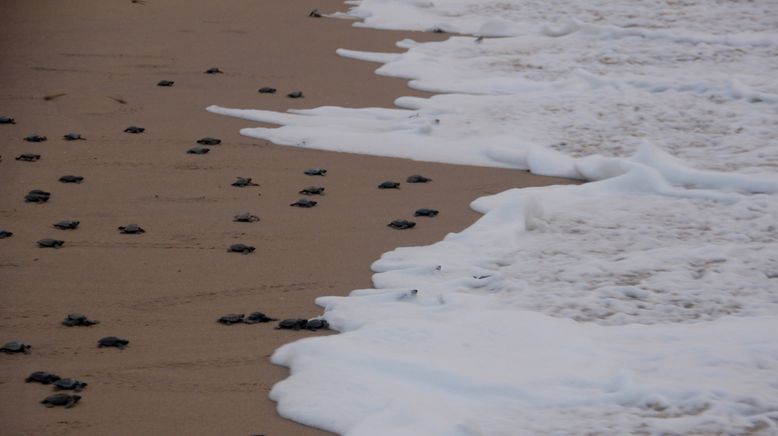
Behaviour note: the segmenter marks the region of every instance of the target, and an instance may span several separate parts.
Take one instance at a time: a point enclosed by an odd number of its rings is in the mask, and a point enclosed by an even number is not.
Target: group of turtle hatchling
[[[394,229],[402,230],[414,228],[416,224],[414,221],[397,219],[390,222],[387,226]],[[414,216],[419,217],[434,217],[440,214],[438,210],[426,208],[422,208],[415,211]],[[407,183],[427,183],[431,181],[431,179],[421,175],[411,175],[406,180]],[[400,189],[400,183],[392,181],[384,181],[378,185],[378,189]]]
[[[278,320],[277,319],[268,317],[268,316],[261,312],[254,312],[246,316],[243,314],[238,314],[232,313],[221,316],[216,322],[226,325],[231,325],[239,323],[250,324],[265,323]]]
[[[36,382],[45,385],[53,385],[55,391],[66,390],[71,390],[75,392],[81,392],[88,384],[79,380],[71,378],[62,378],[54,374],[43,371],[37,371],[30,374],[25,380],[26,383]],[[58,393],[47,397],[40,403],[48,407],[62,406],[66,408],[71,408],[81,399],[81,395]]]

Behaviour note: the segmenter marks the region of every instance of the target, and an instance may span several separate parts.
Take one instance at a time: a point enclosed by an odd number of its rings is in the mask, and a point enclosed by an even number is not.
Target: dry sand
[[[262,311],[278,318],[315,316],[321,312],[313,303],[315,296],[341,294],[370,285],[370,263],[392,247],[431,243],[472,223],[478,216],[467,207],[475,197],[513,187],[560,182],[515,171],[465,167],[286,148],[240,136],[237,131],[250,123],[206,113],[207,105],[281,110],[322,105],[389,106],[399,95],[425,95],[406,88],[404,81],[373,76],[374,65],[336,57],[337,47],[388,51],[401,38],[433,39],[442,36],[354,29],[343,20],[307,18],[310,9],[343,10],[341,1],[244,0],[93,1],[41,0],[4,2],[0,16],[0,115],[15,116],[17,125],[0,125],[0,227],[16,234],[0,242],[0,342],[19,340],[33,344],[31,355],[0,355],[0,424],[4,434],[231,434],[304,435],[324,433],[280,418],[267,394],[273,384],[287,375],[287,369],[270,364],[269,355],[283,343],[319,333],[279,331],[269,324],[220,326],[214,320],[223,313]],[[40,369],[82,379],[90,384],[75,409],[46,409],[38,402],[52,392],[51,387],[22,382],[29,373]],[[436,219],[421,219],[413,231],[395,231],[385,226],[392,219],[410,217],[419,206],[442,210]],[[326,185],[327,193],[313,209],[289,208],[299,189],[312,184]],[[417,172],[435,179],[428,185],[405,185],[398,191],[378,191],[375,185],[384,180],[402,180]],[[184,154],[201,136],[217,136],[224,141],[204,157]],[[67,328],[59,323],[72,310],[102,321],[98,326]],[[126,350],[96,348],[96,340],[105,335],[118,335],[132,341]],[[23,194],[36,187],[53,193],[46,205],[23,203]],[[237,241],[257,246],[256,252],[248,256],[226,253],[226,247]],[[35,241],[48,237],[67,241],[60,250],[37,248]],[[233,223],[232,215],[246,210],[262,217],[259,223]],[[136,222],[148,231],[143,235],[120,235],[116,227]],[[242,189],[229,186],[236,176],[252,177],[262,186]],[[65,219],[81,220],[78,230],[59,231],[51,223]],[[325,178],[308,178],[301,171],[317,165],[330,170]],[[43,159],[36,163],[16,162],[13,157],[24,152],[40,153]],[[64,173],[86,177],[80,186],[58,183]],[[31,144],[21,139],[32,132],[49,137],[45,143]],[[68,142],[60,138],[68,131],[80,132],[89,140]],[[132,123],[148,129],[138,136],[121,132]],[[277,87],[279,95],[258,95],[260,86]],[[285,92],[303,90],[305,99],[287,100]],[[171,89],[155,86],[162,78],[176,81]],[[219,67],[225,74],[203,75],[208,67]],[[43,96],[65,93],[47,102]]]

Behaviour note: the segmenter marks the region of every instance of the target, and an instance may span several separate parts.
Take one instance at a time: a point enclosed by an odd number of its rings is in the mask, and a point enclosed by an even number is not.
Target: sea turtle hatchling
[[[109,347],[115,347],[121,349],[123,349],[129,344],[129,340],[123,339],[113,336],[107,336],[102,338],[98,342],[98,348]]]
[[[37,371],[30,374],[25,380],[26,383],[36,382],[41,384],[48,385],[54,383],[62,378],[54,374],[43,371]]]
[[[230,325],[238,323],[242,323],[244,321],[245,315],[241,314],[230,313],[222,316],[217,320],[218,323],[226,325]]]
[[[317,202],[306,198],[302,198],[291,204],[289,205],[291,206],[303,208],[309,208],[313,207],[317,205]]]
[[[63,183],[77,183],[75,184],[81,183],[84,179],[85,178],[81,176],[69,175],[65,175],[61,177],[60,176],[59,181]]]
[[[53,228],[54,227],[61,230],[72,230],[76,229],[79,225],[81,221],[73,220],[63,220],[53,224]]]
[[[42,142],[47,140],[48,139],[44,136],[43,136],[35,134],[28,136],[24,138],[25,141],[32,142]]]
[[[304,174],[311,176],[325,176],[327,172],[327,170],[323,168],[312,168],[304,170]]]
[[[0,124],[16,124],[15,119],[11,117],[5,116],[0,116]]]
[[[15,158],[15,160],[19,161],[30,162],[35,162],[39,160],[40,160],[41,156],[42,155],[30,153],[23,153]]]
[[[317,18],[321,18],[322,16],[322,15],[318,9],[314,9],[309,13],[309,17]]]
[[[305,328],[309,330],[314,331],[322,329],[329,329],[329,323],[325,320],[321,318],[313,318],[315,319],[308,320],[305,326]]]
[[[69,378],[66,378],[53,382],[55,390],[72,390],[76,392],[82,391],[88,384],[80,381],[76,379]]]
[[[405,220],[395,220],[390,223],[386,226],[396,229],[400,230],[409,229],[415,227],[416,223],[411,221]]]
[[[434,217],[438,215],[439,211],[434,209],[424,208],[420,208],[415,211],[414,216]]]
[[[385,181],[378,185],[378,189],[399,189],[400,187],[400,183],[391,181]]]
[[[50,198],[51,194],[48,192],[36,189],[30,191],[24,198],[26,203],[27,202],[42,203],[47,202]]]
[[[230,185],[237,187],[258,186],[260,186],[257,184],[252,182],[252,178],[237,177],[235,182],[234,182]]]
[[[211,137],[204,137],[196,141],[198,144],[212,146],[221,144],[222,141],[220,139]]]
[[[230,245],[227,251],[230,252],[236,253],[240,253],[246,255],[247,255],[255,251],[255,247],[246,245],[242,243],[236,243],[238,244],[234,244]]]
[[[68,141],[80,140],[84,140],[87,138],[81,137],[83,136],[79,133],[78,133],[71,132],[64,135],[63,138]]]
[[[431,179],[421,175],[412,175],[407,178],[406,182],[409,183],[427,183],[433,180]]]
[[[268,94],[274,94],[277,92],[276,88],[268,87],[263,87],[258,90],[259,93]]]
[[[122,234],[140,234],[145,233],[145,230],[142,228],[137,224],[128,224],[124,226],[119,226],[118,229]]]
[[[306,328],[307,322],[309,322],[305,319],[285,319],[280,321],[276,328],[277,329],[299,330]]]
[[[93,320],[88,319],[85,315],[78,313],[72,313],[67,315],[65,319],[62,322],[62,324],[69,327],[76,326],[90,326],[94,325],[99,324],[99,321]]]
[[[243,322],[247,324],[267,323],[268,322],[275,321],[278,319],[271,318],[261,312],[252,312],[249,316],[245,318]]]
[[[299,191],[300,194],[307,195],[323,195],[325,189],[324,187],[310,186]]]
[[[223,73],[220,69],[216,67],[214,67],[207,69],[205,72],[205,74],[221,74]]]
[[[246,212],[234,216],[233,222],[253,222],[260,221],[260,218],[248,212]]]
[[[50,238],[47,238],[37,241],[38,246],[41,248],[55,248],[55,249],[59,248],[64,245],[64,241]]]
[[[294,91],[287,94],[287,97],[290,98],[294,99],[303,98],[303,93],[300,91]]]
[[[162,80],[157,83],[157,86],[164,87],[171,87],[173,86],[175,82],[170,80]]]
[[[0,239],[4,239],[12,236],[13,234],[12,232],[4,230],[0,230]]]
[[[66,408],[72,408],[82,397],[78,395],[72,395],[60,393],[46,397],[41,403],[50,408],[57,406],[63,406]]]
[[[210,149],[206,147],[201,147],[197,146],[199,147],[193,147],[186,151],[187,154],[203,155],[209,153]]]
[[[137,126],[130,126],[125,129],[124,130],[125,133],[138,134],[145,132],[145,128]]]
[[[31,345],[16,341],[13,341],[6,343],[0,348],[0,352],[4,352],[8,354],[21,353],[25,354],[29,354],[29,352]]]

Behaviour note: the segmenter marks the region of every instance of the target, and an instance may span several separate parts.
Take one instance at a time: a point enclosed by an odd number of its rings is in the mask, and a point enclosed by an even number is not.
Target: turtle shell
[[[48,385],[60,380],[61,378],[54,374],[43,371],[37,371],[30,374],[25,380],[26,383],[35,382],[40,383],[46,385]]]
[[[433,180],[431,179],[421,175],[412,175],[407,178],[406,182],[409,183],[427,183]]]
[[[128,224],[124,226],[119,226],[118,229],[122,234],[140,234],[145,233],[145,230],[142,228],[137,224]]]
[[[205,74],[221,74],[223,73],[219,68],[213,67],[205,71]]]
[[[61,379],[53,383],[56,390],[73,390],[79,392],[85,388],[88,384],[75,379],[65,378],[66,379]]]
[[[399,189],[400,185],[400,183],[391,181],[385,181],[378,185],[379,190],[380,189]]]
[[[41,156],[42,155],[30,153],[24,153],[14,158],[18,161],[33,162],[40,160]]]
[[[64,135],[63,138],[68,141],[81,140],[86,139],[82,137],[81,134],[72,132]]]
[[[71,175],[66,175],[59,178],[59,181],[63,183],[81,183],[84,179],[84,177]]]
[[[313,207],[317,205],[317,202],[306,198],[302,198],[297,201],[289,205],[291,206],[303,208],[309,208]]]
[[[395,220],[388,224],[388,226],[392,228],[401,230],[408,229],[415,227],[416,223],[411,221],[405,220]]]
[[[6,343],[1,347],[0,346],[0,351],[7,353],[21,353],[28,354],[31,346],[20,342],[14,341]]]
[[[0,116],[0,124],[16,124],[14,118],[6,116]]]
[[[294,91],[287,94],[287,97],[290,98],[294,99],[303,98],[303,93],[300,91]]]
[[[162,80],[157,83],[157,86],[164,87],[171,87],[173,86],[175,82],[174,81],[166,80]]]
[[[4,230],[0,230],[0,239],[4,239],[12,236],[13,234],[13,232],[8,231]]]
[[[70,408],[74,406],[82,397],[78,395],[73,395],[65,394],[59,393],[61,394],[55,394],[47,397],[40,402],[48,407],[60,406],[64,406],[66,408]]]
[[[258,90],[259,93],[272,94],[274,94],[278,91],[274,88],[270,87],[263,87]]]
[[[54,227],[61,230],[70,230],[75,229],[79,226],[80,222],[81,221],[69,220],[63,220],[53,224],[53,228]]]
[[[300,194],[307,195],[323,195],[323,193],[325,189],[324,187],[310,186],[299,191]]]
[[[42,248],[58,248],[64,245],[64,241],[50,238],[47,238],[37,241],[38,246]]]
[[[48,139],[44,136],[33,134],[35,135],[30,135],[24,138],[25,141],[32,142],[42,142],[47,140]]]
[[[123,339],[113,336],[108,336],[101,338],[98,342],[98,348],[109,347],[114,347],[122,349],[129,344],[129,340]]]
[[[251,253],[255,251],[255,247],[246,245],[241,243],[236,243],[238,244],[233,244],[228,248],[228,252],[232,252],[244,254],[246,255]]]
[[[130,126],[125,129],[124,130],[125,133],[137,134],[145,132],[145,128],[136,126]]]
[[[230,313],[222,316],[216,322],[226,325],[231,325],[237,323],[241,323],[244,321],[245,315],[241,314]]]
[[[427,208],[420,208],[422,209],[417,209],[414,214],[414,216],[434,217],[438,215],[440,211],[436,210]]]
[[[209,153],[210,149],[206,147],[194,147],[189,149],[186,153],[188,154],[192,154],[201,155]]]
[[[326,169],[322,168],[311,168],[304,171],[304,174],[312,176],[322,176],[326,175],[327,171]]]

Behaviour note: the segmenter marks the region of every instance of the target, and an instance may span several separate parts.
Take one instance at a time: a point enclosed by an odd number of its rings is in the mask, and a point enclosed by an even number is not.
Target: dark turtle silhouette
[[[54,227],[61,230],[71,230],[75,229],[79,226],[80,222],[81,221],[71,220],[63,220],[53,224],[53,228]]]
[[[317,202],[306,198],[302,198],[297,201],[289,205],[291,206],[305,208],[309,208],[313,207],[317,205]]]
[[[42,142],[47,140],[48,139],[44,136],[43,136],[35,134],[28,136],[24,138],[25,141],[32,142]]]
[[[255,251],[255,247],[246,245],[241,243],[240,243],[229,245],[228,252],[240,253],[246,255],[247,255]]]
[[[278,91],[274,88],[270,87],[263,87],[258,90],[259,93],[274,94]]]
[[[64,245],[64,241],[49,238],[45,238],[38,241],[37,242],[38,246],[42,248],[58,248]]]
[[[11,237],[13,234],[12,232],[4,230],[0,230],[0,239]]]
[[[245,315],[241,314],[230,313],[222,316],[216,322],[226,325],[230,325],[238,323],[242,323],[244,321]]]
[[[276,321],[276,319],[268,317],[268,316],[261,312],[254,312],[244,319],[244,323],[248,324],[265,323],[273,321]]]
[[[385,181],[378,185],[378,189],[399,189],[400,185],[400,183],[391,181]]]
[[[300,194],[309,195],[323,195],[325,188],[323,187],[309,186],[299,191]]]
[[[221,144],[222,141],[220,139],[211,137],[205,137],[196,141],[197,143],[210,146],[217,145]]]
[[[125,339],[121,339],[117,337],[113,336],[107,336],[102,338],[98,342],[98,348],[109,347],[115,347],[120,349],[124,349],[129,343],[129,341]]]
[[[43,203],[48,201],[51,195],[49,192],[44,191],[36,189],[30,191],[25,197],[25,202]]]
[[[233,186],[239,187],[256,186],[260,186],[257,184],[252,182],[252,178],[237,177],[236,181],[231,184]]]
[[[59,181],[63,183],[81,183],[84,179],[84,177],[80,176],[70,175],[66,175],[59,178]]]
[[[16,124],[15,119],[11,117],[5,116],[0,116],[0,124]]]
[[[446,31],[438,27],[434,27],[432,30],[433,33],[440,33],[438,34],[446,33]]]
[[[41,156],[42,155],[30,153],[24,153],[14,158],[18,161],[33,162],[40,160]]]
[[[99,321],[93,320],[88,319],[85,315],[78,313],[72,313],[67,315],[65,319],[62,322],[62,324],[69,327],[76,326],[89,326],[99,324]]]
[[[15,341],[13,341],[5,344],[0,348],[0,352],[4,352],[8,354],[18,353],[29,354],[29,349],[30,351],[31,346],[27,344]]]
[[[66,408],[72,408],[82,397],[78,395],[72,395],[60,393],[46,397],[46,398],[40,402],[47,407],[63,406]]]
[[[78,133],[71,132],[64,135],[63,138],[68,141],[81,140],[85,140],[85,138],[79,133]]]
[[[55,390],[72,390],[76,392],[82,391],[88,384],[75,379],[68,378],[64,378],[54,382],[54,386]]]
[[[309,13],[309,17],[319,18],[323,16],[322,15],[319,11],[318,9],[314,9]]]
[[[171,87],[173,86],[175,82],[174,81],[166,80],[162,80],[157,83],[157,86],[164,87]]]
[[[287,94],[287,97],[290,98],[294,99],[303,98],[303,94],[302,91],[294,91]]]
[[[260,218],[248,212],[246,212],[234,216],[234,220],[232,221],[239,222],[255,222],[260,220]]]
[[[277,329],[283,329],[298,330],[306,328],[308,320],[304,319],[285,319],[280,321],[276,328]]]
[[[389,227],[400,230],[413,228],[416,224],[416,223],[411,221],[405,220],[395,220],[388,224]]]
[[[308,320],[306,324],[305,328],[309,330],[314,331],[321,329],[329,329],[329,323],[325,320],[321,318],[313,318],[315,319]]]
[[[136,126],[130,126],[125,129],[124,130],[125,133],[137,134],[145,132],[145,128]]]
[[[210,149],[206,147],[194,147],[189,149],[186,153],[188,154],[192,154],[201,155],[209,153]]]
[[[409,183],[427,183],[433,180],[431,179],[421,175],[412,175],[407,178],[406,182]]]
[[[145,233],[145,230],[142,228],[137,224],[128,224],[124,226],[119,226],[118,229],[122,234],[140,234]]]
[[[304,171],[304,174],[311,176],[325,176],[327,172],[327,170],[323,168],[311,168]]]
[[[48,385],[54,383],[62,378],[54,374],[43,371],[37,371],[30,374],[25,380],[26,383],[36,382],[41,384]]]
[[[205,74],[221,74],[223,73],[220,69],[216,67],[212,67],[205,71]]]
[[[440,211],[436,210],[427,208],[420,208],[422,209],[417,209],[414,214],[414,216],[434,217],[438,215]]]

